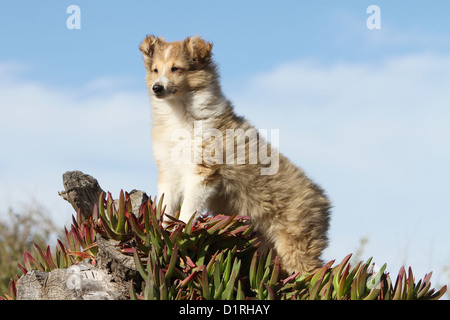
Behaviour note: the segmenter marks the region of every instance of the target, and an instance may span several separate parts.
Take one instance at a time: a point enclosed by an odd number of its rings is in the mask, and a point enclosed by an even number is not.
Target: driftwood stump
[[[117,248],[118,242],[111,239],[105,239],[98,234],[96,238],[98,250],[95,267],[88,261],[71,266],[66,269],[57,269],[50,272],[44,272],[36,270],[31,270],[17,281],[17,300],[29,299],[36,300],[48,299],[53,300],[97,300],[101,299],[116,300],[125,299],[128,292],[130,280],[139,285],[140,278],[133,257],[122,254]],[[69,202],[77,212],[80,208],[82,217],[86,218],[92,213],[94,206],[97,202],[102,190],[97,180],[91,176],[79,171],[70,171],[63,174],[64,191],[59,192],[60,196]],[[142,191],[133,190],[129,193],[132,206],[132,212],[137,215],[143,202],[148,200],[148,196]]]
[[[97,180],[91,176],[79,171],[69,171],[63,174],[63,183],[65,190],[58,193],[60,196],[71,204],[75,211],[81,210],[82,217],[87,218],[93,211],[94,205],[98,203],[98,200],[102,190]]]
[[[98,200],[101,193],[104,192],[95,178],[80,171],[69,171],[63,174],[63,183],[65,190],[59,192],[60,196],[71,204],[75,211],[80,210],[83,217],[86,218],[91,215],[95,204],[98,204]],[[132,205],[132,212],[137,215],[143,202],[148,200],[148,197],[145,192],[137,190],[133,190],[129,193]]]
[[[97,268],[89,264],[81,263],[65,269],[56,269],[48,273],[36,270],[32,270],[18,280],[17,285],[17,300],[118,300],[125,299],[125,295],[127,288],[124,283],[114,281],[113,278],[105,269]]]

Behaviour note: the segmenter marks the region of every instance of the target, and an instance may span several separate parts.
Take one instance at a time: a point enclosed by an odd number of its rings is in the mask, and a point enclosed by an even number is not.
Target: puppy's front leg
[[[166,216],[169,215],[174,217],[179,208],[181,200],[181,191],[179,186],[173,184],[167,183],[163,183],[159,182],[158,185],[158,193],[157,202],[164,194],[163,205],[166,206],[164,218],[165,225],[169,220]]]
[[[194,213],[197,217],[205,210],[207,209],[207,205],[210,198],[216,191],[216,184],[210,181],[207,181],[207,176],[200,174],[192,174],[186,181],[183,196],[183,200],[180,212],[180,220],[187,223]]]

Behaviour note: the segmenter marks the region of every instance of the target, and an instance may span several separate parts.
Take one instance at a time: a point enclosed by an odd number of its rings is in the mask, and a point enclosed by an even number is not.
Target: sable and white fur
[[[200,214],[206,210],[213,214],[232,214],[237,212],[241,215],[250,216],[255,227],[267,244],[273,247],[280,258],[284,268],[288,273],[295,272],[308,273],[321,265],[320,255],[327,245],[327,232],[329,225],[329,212],[330,204],[321,188],[306,177],[303,171],[280,153],[278,171],[272,175],[262,175],[260,170],[268,165],[259,162],[251,165],[246,154],[247,163],[243,164],[226,164],[203,162],[180,163],[170,156],[177,142],[173,137],[173,132],[183,128],[194,135],[194,122],[201,121],[203,130],[218,129],[226,137],[226,129],[254,129],[248,122],[234,113],[232,105],[224,96],[221,90],[216,66],[212,59],[212,44],[198,37],[189,37],[182,41],[167,42],[162,38],[151,35],[145,38],[140,46],[146,69],[146,82],[151,100],[153,125],[152,134],[154,155],[158,169],[158,196],[164,195],[166,214],[173,215],[178,211],[181,203],[180,220],[187,222],[193,214]],[[211,141],[205,141],[192,152],[202,155],[202,151]],[[255,143],[246,139],[246,144]],[[264,110],[269,113],[274,111]]]

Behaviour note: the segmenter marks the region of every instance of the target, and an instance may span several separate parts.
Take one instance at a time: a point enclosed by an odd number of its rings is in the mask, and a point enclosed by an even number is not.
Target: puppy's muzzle
[[[157,95],[161,95],[164,91],[164,86],[160,84],[154,84],[152,87],[153,92]]]

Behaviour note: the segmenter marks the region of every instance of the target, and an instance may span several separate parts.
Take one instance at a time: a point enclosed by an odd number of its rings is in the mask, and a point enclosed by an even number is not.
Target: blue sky
[[[357,248],[359,239],[368,236],[363,258],[374,256],[374,262],[387,263],[391,273],[396,273],[401,264],[411,265],[419,277],[432,270],[438,283],[448,283],[450,276],[442,269],[450,264],[450,206],[449,202],[450,158],[450,26],[448,1],[433,1],[433,6],[424,1],[230,1],[217,3],[209,1],[131,1],[127,3],[104,1],[17,1],[0,5],[0,215],[10,207],[19,208],[37,199],[60,225],[70,222],[71,208],[56,194],[62,187],[62,173],[68,170],[81,170],[97,178],[103,188],[117,194],[121,190],[142,189],[153,195],[156,190],[156,168],[152,160],[150,130],[150,108],[144,81],[144,70],[138,46],[147,33],[157,34],[174,41],[196,33],[214,43],[214,56],[219,65],[224,93],[235,104],[236,112],[245,116],[259,128],[280,129],[280,149],[326,190],[334,204],[330,246],[324,256],[325,260],[340,259]],[[81,30],[69,30],[66,26],[67,6],[77,4],[81,11]],[[368,5],[377,4],[381,10],[381,30],[369,30],[366,25]]]

